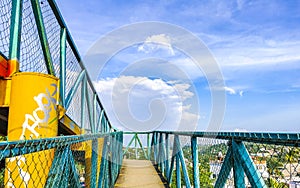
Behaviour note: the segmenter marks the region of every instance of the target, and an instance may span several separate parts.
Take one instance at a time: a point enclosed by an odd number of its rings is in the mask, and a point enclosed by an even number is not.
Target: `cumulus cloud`
[[[164,34],[160,34],[158,35],[154,35],[147,37],[143,44],[138,47],[138,51],[145,52],[143,53],[148,53],[153,52],[159,50],[167,50],[170,55],[174,55],[175,54],[172,46],[170,37],[168,35]]]
[[[191,108],[191,104],[187,104],[186,100],[191,98],[195,95],[190,91],[189,92],[190,85],[185,83],[167,82],[161,79],[151,79],[146,77],[126,76],[122,76],[118,78],[110,78],[102,79],[94,83],[96,89],[99,93],[103,104],[114,126],[124,130],[124,128],[128,130],[145,131],[156,129],[173,130],[194,130],[197,126],[197,122],[199,118],[198,112],[192,111]]]

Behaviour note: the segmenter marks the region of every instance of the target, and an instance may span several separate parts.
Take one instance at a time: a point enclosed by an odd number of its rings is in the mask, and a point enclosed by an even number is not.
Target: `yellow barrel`
[[[58,120],[57,103],[59,95],[58,92],[58,87],[59,79],[53,76],[39,73],[17,73],[12,76],[11,89],[11,97],[8,122],[8,140],[23,140],[43,138],[47,138],[57,136],[58,124]],[[52,162],[54,155],[54,150],[46,150],[48,151],[43,151],[7,159],[6,162],[6,169],[5,178],[7,183],[7,187],[44,187]]]

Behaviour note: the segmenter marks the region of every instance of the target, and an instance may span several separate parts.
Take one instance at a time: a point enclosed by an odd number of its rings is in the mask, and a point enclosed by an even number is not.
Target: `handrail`
[[[50,5],[55,16],[58,22],[62,28],[66,28],[67,37],[67,41],[68,41],[70,46],[74,53],[79,63],[79,64],[83,70],[87,70],[82,62],[82,59],[76,46],[74,40],[73,40],[69,31],[67,27],[66,23],[63,18],[55,1],[56,0],[48,0],[49,4]],[[87,82],[91,85],[91,88],[94,93],[97,93],[94,87],[90,77],[87,73]],[[103,109],[105,109],[104,108],[97,94],[97,102],[100,104],[100,108]],[[107,120],[109,118],[104,110],[104,115]],[[113,128],[110,122],[111,121],[108,121],[111,128]],[[114,130],[118,130],[116,129],[114,128]]]
[[[203,137],[208,138],[223,139],[228,140],[233,139],[239,141],[246,141],[258,143],[264,143],[280,145],[299,146],[300,142],[300,134],[298,133],[271,133],[249,132],[195,132],[185,131],[187,132],[181,131],[154,131],[158,133],[171,134],[185,136]]]
[[[134,135],[127,146],[123,146],[124,155],[130,158],[137,159],[144,159],[144,154],[146,158],[152,160],[168,183],[173,186],[180,187],[184,184],[187,187],[213,187],[224,187],[225,184],[237,187],[245,187],[251,184],[252,187],[275,187],[288,185],[297,176],[296,172],[299,165],[300,153],[300,134],[296,133],[270,133],[248,132],[209,132],[175,131],[151,131],[149,132],[124,132],[124,135]],[[152,134],[151,146],[143,147],[137,141],[141,140],[138,135],[147,135],[147,139]],[[133,156],[127,154],[130,147],[133,152]],[[212,179],[211,173],[215,174],[217,179]],[[132,147],[133,140],[137,140],[134,147]],[[184,145],[180,144],[183,140],[187,141]],[[210,182],[206,182],[208,177]],[[247,177],[247,182],[244,178]]]

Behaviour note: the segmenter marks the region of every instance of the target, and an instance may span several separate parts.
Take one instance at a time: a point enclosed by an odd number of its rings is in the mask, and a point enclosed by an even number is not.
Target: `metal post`
[[[232,161],[232,148],[231,150],[232,145],[230,144],[229,143],[229,147],[224,160],[216,182],[215,184],[215,188],[223,188],[229,175],[231,170],[233,166]]]
[[[65,107],[65,98],[66,80],[66,28],[61,28],[60,43],[60,100],[63,107]]]
[[[234,180],[234,184],[236,188],[245,188],[245,181],[244,174],[245,174],[242,166],[239,162],[238,160],[238,156],[237,155],[234,155],[232,156],[233,164]],[[233,149],[232,147],[229,149]]]
[[[154,161],[156,165],[157,163],[157,132],[153,132],[153,140],[154,154]]]
[[[180,166],[180,162],[179,155],[177,152],[176,157],[176,186],[177,188],[181,188],[181,177]]]
[[[65,108],[68,109],[69,105],[70,105],[74,95],[75,95],[76,92],[81,82],[83,83],[83,87],[81,88],[85,89],[84,92],[82,90],[82,96],[80,97],[84,97],[85,96],[86,84],[86,71],[84,70],[82,70],[80,74],[78,76],[73,86],[69,92],[66,98],[65,104]]]
[[[93,139],[92,142],[92,149],[91,166],[91,176],[90,180],[91,178],[90,186],[91,188],[95,188],[96,187],[97,171],[97,167],[98,155],[97,150],[98,152],[98,139]]]
[[[97,106],[96,108],[97,102],[97,93],[94,93],[93,98],[93,114],[92,112],[93,119],[92,119],[94,127],[91,129],[95,129],[92,131],[94,132],[98,131],[96,130],[96,126],[97,120],[96,122],[97,111],[96,113]]]
[[[161,173],[164,174],[165,170],[164,165],[164,161],[165,155],[164,157],[165,153],[164,155],[163,139],[163,133],[160,133],[159,142],[159,162]]]
[[[166,153],[165,162],[166,166],[165,164],[166,168],[166,173],[165,177],[167,177],[170,172],[169,157],[169,135],[167,132],[165,135],[165,141]]]
[[[85,99],[86,81],[85,75],[83,79],[81,82],[82,86],[81,91],[81,123],[80,128],[83,129],[85,128],[85,103],[86,100]]]
[[[197,141],[197,137],[193,136],[192,135],[191,140],[192,157],[193,161],[193,173],[194,183],[194,187],[196,188],[200,187],[199,176],[198,159],[198,150]]]
[[[180,146],[179,136],[177,135],[175,135],[175,141],[177,149],[178,154],[177,152],[177,154],[180,159],[182,170],[184,177],[185,183],[187,188],[190,188],[191,187],[189,179],[187,170],[186,165],[184,160],[184,156],[182,150]]]
[[[262,178],[260,173],[257,169],[247,150],[242,142],[238,142],[233,140],[232,142],[232,146],[234,154],[237,155],[236,157],[238,164],[239,162],[241,166],[242,164],[243,169],[246,174],[249,181],[252,187],[257,188],[266,188],[267,186]]]
[[[137,135],[137,138],[136,138],[141,149],[142,150],[145,157],[146,159],[147,157],[147,155],[144,149],[141,141],[139,137]]]
[[[135,134],[135,158],[136,160],[138,155],[137,152],[138,154],[137,149],[137,134]]]
[[[151,156],[151,148],[150,137],[150,133],[148,133],[147,136],[147,148],[148,156],[148,160],[150,160]]]
[[[49,44],[47,38],[46,30],[44,25],[43,18],[42,14],[39,0],[31,0],[32,7],[35,18],[36,23],[38,30],[38,32],[45,60],[48,73],[55,76],[55,71],[54,69],[50,51],[49,46]]]
[[[96,127],[97,132],[102,132],[102,126],[101,128],[102,123],[102,119],[104,114],[104,109],[102,109],[98,118],[97,124]]]
[[[20,45],[21,37],[22,19],[22,10],[23,0],[15,0],[11,1],[12,5],[11,14],[10,35],[10,39],[9,54],[9,59],[14,59],[19,60],[20,56]]]

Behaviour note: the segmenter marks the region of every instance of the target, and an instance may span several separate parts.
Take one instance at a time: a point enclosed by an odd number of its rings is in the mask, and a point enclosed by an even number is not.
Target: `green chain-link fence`
[[[148,150],[147,138],[150,134],[152,138],[150,147],[151,151],[150,155],[151,159],[157,166],[171,187],[179,187],[183,186],[188,187],[194,186],[195,187],[252,187],[295,188],[300,186],[300,135],[289,133],[234,133],[227,132],[223,133],[197,132],[171,132],[157,131],[159,132],[141,133],[131,133],[131,138],[126,141],[130,147],[124,148],[126,158],[139,159],[143,159]],[[145,147],[141,148],[138,142],[142,142]],[[137,136],[140,140],[134,145]],[[133,140],[130,144],[129,140]]]
[[[122,144],[123,136],[122,132],[88,135],[74,136],[67,136],[54,138],[34,140],[29,140],[14,142],[0,141],[0,159],[1,163],[0,178],[0,187],[99,187],[111,187],[115,182],[122,163]]]

